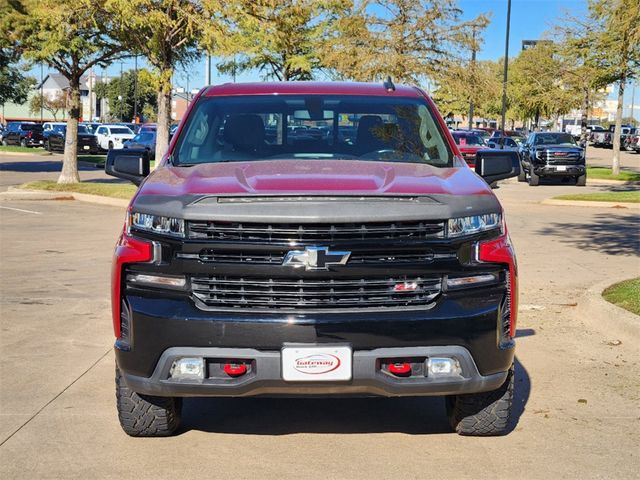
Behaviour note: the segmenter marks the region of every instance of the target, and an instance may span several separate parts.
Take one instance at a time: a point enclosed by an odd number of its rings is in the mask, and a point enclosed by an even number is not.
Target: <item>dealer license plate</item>
[[[285,381],[300,381],[307,382],[330,381],[344,381],[352,379],[352,349],[348,346],[294,346],[282,348],[282,376]]]
[[[558,171],[566,171],[567,169],[567,167],[565,166],[557,166],[556,169]]]

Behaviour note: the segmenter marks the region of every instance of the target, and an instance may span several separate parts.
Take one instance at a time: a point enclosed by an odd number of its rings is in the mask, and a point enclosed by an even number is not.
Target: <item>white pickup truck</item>
[[[100,148],[104,150],[122,149],[125,141],[132,139],[135,135],[133,131],[126,126],[118,125],[100,125],[97,129],[95,134],[97,138],[97,142]]]

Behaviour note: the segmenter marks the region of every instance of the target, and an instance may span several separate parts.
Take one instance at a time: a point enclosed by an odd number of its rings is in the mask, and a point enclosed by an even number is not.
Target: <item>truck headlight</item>
[[[128,223],[129,227],[158,234],[169,235],[180,237],[184,237],[184,220],[175,218],[154,215],[142,213],[133,213],[129,215]]]
[[[449,219],[448,222],[448,237],[452,238],[474,234],[495,229],[502,229],[502,216],[498,213],[493,213],[491,214],[487,214]]]

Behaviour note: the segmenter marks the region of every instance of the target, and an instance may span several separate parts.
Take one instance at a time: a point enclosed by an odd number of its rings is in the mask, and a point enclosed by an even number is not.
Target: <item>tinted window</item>
[[[110,128],[111,135],[112,134],[133,134],[133,133],[129,128],[123,127],[113,127],[115,128]]]
[[[66,131],[66,125],[53,125],[52,128],[53,131],[58,132],[62,132]]]
[[[572,135],[564,133],[543,133],[541,134],[537,134],[535,138],[535,145],[576,145]]]
[[[22,124],[21,129],[25,131],[41,131],[43,130],[43,126],[38,124]]]
[[[144,132],[135,136],[133,140],[137,142],[152,142],[155,137],[154,133],[148,132]]]
[[[89,134],[91,133],[89,129],[85,126],[83,125],[79,125],[78,128],[78,133],[85,134]]]
[[[457,144],[463,146],[463,145],[478,146],[483,146],[484,142],[480,137],[476,135],[461,134],[453,132],[453,137],[456,143]]]
[[[279,96],[246,96],[209,98],[200,100],[183,128],[174,155],[174,163],[190,164],[226,161],[239,161],[269,159],[353,159],[426,163],[438,166],[451,166],[453,157],[432,112],[425,101],[415,98],[398,98],[357,96],[283,95]]]

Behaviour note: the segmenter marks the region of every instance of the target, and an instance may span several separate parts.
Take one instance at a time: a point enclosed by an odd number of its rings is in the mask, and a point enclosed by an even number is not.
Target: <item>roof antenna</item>
[[[387,76],[387,78],[383,84],[383,85],[387,92],[392,92],[396,90],[395,86],[390,76]]]

